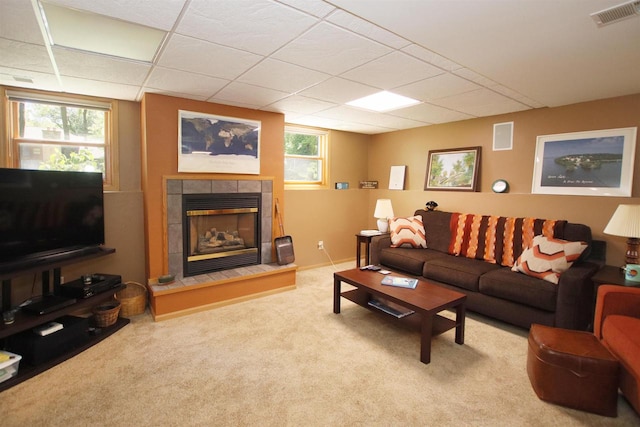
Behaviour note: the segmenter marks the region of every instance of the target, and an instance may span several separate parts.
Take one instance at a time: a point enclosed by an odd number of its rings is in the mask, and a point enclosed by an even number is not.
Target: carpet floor
[[[0,425],[5,426],[298,426],[373,426],[455,426],[638,426],[640,419],[623,397],[619,396],[618,418],[608,418],[539,401],[531,387],[526,373],[527,331],[468,312],[464,345],[455,345],[453,329],[433,339],[430,365],[419,362],[419,335],[343,299],[341,315],[332,314],[333,270],[352,268],[353,262],[332,267],[324,267],[297,272],[298,289],[157,323],[146,313],[133,318],[131,324],[95,346],[36,377],[0,393]]]

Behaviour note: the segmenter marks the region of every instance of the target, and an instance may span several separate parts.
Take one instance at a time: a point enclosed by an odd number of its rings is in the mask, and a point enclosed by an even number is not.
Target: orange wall
[[[142,186],[144,194],[146,265],[147,276],[151,278],[167,273],[167,255],[165,229],[163,214],[163,177],[213,179],[256,179],[260,178],[273,179],[273,198],[278,198],[284,211],[284,170],[283,166],[284,158],[284,116],[280,114],[166,96],[147,93],[143,98],[141,106],[142,133],[141,139]],[[185,110],[261,121],[260,140],[260,175],[202,174],[178,173],[178,110]],[[273,230],[277,229],[277,224],[273,224]]]

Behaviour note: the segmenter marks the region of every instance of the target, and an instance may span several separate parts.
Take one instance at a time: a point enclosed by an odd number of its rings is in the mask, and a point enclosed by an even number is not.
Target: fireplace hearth
[[[260,215],[261,193],[227,194],[220,193],[216,194],[183,194],[183,272],[185,277],[243,266],[260,264],[260,246],[261,226]]]

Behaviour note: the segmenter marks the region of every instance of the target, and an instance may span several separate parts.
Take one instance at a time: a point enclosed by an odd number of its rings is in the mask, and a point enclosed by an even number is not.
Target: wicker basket
[[[93,312],[95,320],[96,326],[101,327],[107,327],[112,325],[116,323],[120,311],[121,305],[119,301],[112,301],[100,305],[93,308]]]
[[[145,286],[136,282],[126,282],[126,288],[116,293],[116,298],[121,304],[120,316],[125,317],[130,317],[144,313],[146,307],[147,295],[147,290]]]

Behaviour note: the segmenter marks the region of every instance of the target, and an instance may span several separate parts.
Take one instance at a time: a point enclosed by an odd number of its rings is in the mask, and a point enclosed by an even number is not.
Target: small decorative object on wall
[[[402,165],[400,166],[391,166],[390,172],[389,185],[389,189],[396,190],[404,190],[404,184],[406,165]]]
[[[492,184],[492,188],[493,192],[498,193],[504,193],[508,192],[509,186],[507,181],[503,179],[498,179]]]
[[[493,151],[512,150],[513,146],[513,122],[507,122],[503,123],[498,123],[494,124],[493,129]]]
[[[632,184],[637,128],[625,128],[539,136],[537,140],[532,193],[549,194],[630,197]]]
[[[336,182],[335,185],[335,189],[342,190],[350,189],[349,188],[349,183],[347,182]]]
[[[479,167],[480,163],[481,146],[464,148],[443,150],[430,150],[428,158],[427,172],[425,182],[424,190],[444,190],[467,191],[477,191]]]
[[[360,188],[363,189],[377,189],[378,187],[378,181],[360,181],[359,184]]]
[[[256,174],[260,174],[260,121],[220,116],[180,110],[179,115],[178,142],[178,172]]]

